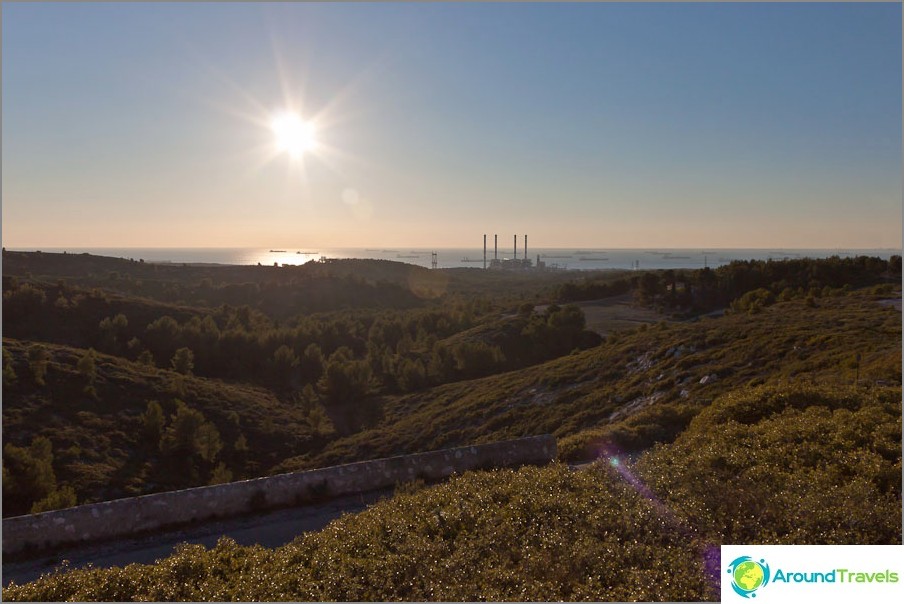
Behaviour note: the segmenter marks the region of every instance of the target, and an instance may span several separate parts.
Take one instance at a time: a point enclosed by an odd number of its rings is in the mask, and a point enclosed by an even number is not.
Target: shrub
[[[804,386],[792,388],[763,387],[724,396],[698,415],[673,445],[654,448],[639,463],[640,472],[689,524],[723,543],[893,544],[901,541],[901,502],[900,389],[860,390],[852,388],[830,389]]]
[[[76,506],[77,500],[75,490],[70,486],[65,486],[55,490],[36,503],[30,508],[30,513],[34,514]]]
[[[692,601],[716,596],[707,587],[702,544],[694,541],[670,520],[666,512],[627,485],[614,470],[602,466],[579,472],[555,466],[508,471],[467,473],[444,484],[381,502],[360,514],[343,516],[322,531],[307,534],[276,550],[239,546],[230,539],[221,539],[213,549],[186,545],[155,565],[131,565],[124,569],[86,569],[48,576],[28,585],[6,587],[3,599],[143,600],[392,601],[566,600],[627,601]],[[249,500],[249,510],[267,505],[262,491]]]

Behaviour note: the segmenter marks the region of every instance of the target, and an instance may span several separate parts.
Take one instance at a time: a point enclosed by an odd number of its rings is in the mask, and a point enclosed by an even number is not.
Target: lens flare
[[[623,481],[630,486],[641,496],[648,500],[653,507],[668,524],[685,537],[693,539],[698,535],[696,529],[678,516],[665,502],[658,498],[650,488],[637,476],[632,472],[630,466],[624,461],[626,457],[619,447],[609,442],[592,444],[597,460],[605,460],[608,464]],[[721,572],[719,571],[720,557],[719,545],[706,542],[701,544],[702,563],[706,581],[712,593],[719,593]]]

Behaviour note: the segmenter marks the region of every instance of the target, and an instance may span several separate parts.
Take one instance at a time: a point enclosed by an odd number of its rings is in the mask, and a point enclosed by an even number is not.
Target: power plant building
[[[484,235],[484,259],[485,267],[494,270],[521,270],[535,268],[531,259],[527,257],[527,235],[524,236],[524,250],[522,259],[518,257],[518,252],[517,235],[514,236],[514,245],[513,249],[514,255],[512,258],[504,258],[500,259],[498,256],[498,236],[495,236],[495,242],[494,257],[486,265],[486,235]],[[541,262],[538,254],[536,268],[541,269],[545,268],[545,263]]]

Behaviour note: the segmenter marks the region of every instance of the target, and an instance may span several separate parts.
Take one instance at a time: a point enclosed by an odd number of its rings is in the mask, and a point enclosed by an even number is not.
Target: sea
[[[301,265],[311,261],[354,258],[391,260],[431,268],[435,257],[437,268],[484,268],[483,248],[417,248],[396,246],[381,248],[192,248],[39,248],[44,252],[55,253],[90,254],[160,263],[247,265]],[[714,268],[738,260],[781,260],[785,259],[870,256],[886,259],[902,253],[901,249],[698,249],[652,248],[627,249],[621,248],[536,248],[529,250],[529,257],[536,267],[538,260],[550,269],[571,270],[592,270],[615,269],[621,270]],[[513,248],[497,251],[495,258],[504,259],[523,258],[523,247],[515,254]],[[37,251],[37,248],[7,248],[14,251]],[[494,250],[487,251],[487,263],[494,258]]]

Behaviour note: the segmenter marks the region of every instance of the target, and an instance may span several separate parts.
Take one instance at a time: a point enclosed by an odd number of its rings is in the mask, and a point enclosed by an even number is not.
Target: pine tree
[[[185,347],[177,349],[171,361],[171,364],[175,371],[184,375],[190,375],[194,367],[194,355],[190,348]]]

